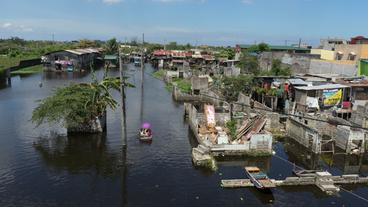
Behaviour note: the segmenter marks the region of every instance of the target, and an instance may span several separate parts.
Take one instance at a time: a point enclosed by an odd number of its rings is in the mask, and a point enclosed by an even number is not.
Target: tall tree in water
[[[118,53],[119,45],[116,39],[117,38],[113,38],[107,41],[105,46],[106,54],[107,54],[111,55],[116,54]]]

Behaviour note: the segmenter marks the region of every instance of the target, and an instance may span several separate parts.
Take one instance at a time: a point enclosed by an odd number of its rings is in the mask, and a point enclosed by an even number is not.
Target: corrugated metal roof
[[[289,84],[296,85],[308,85],[308,83],[301,79],[289,79],[287,80],[291,83]]]
[[[340,84],[326,84],[326,85],[310,86],[303,86],[295,87],[295,89],[300,90],[307,90],[305,91],[314,90],[324,90],[335,89],[344,88],[348,88],[348,86]]]
[[[85,49],[81,49],[65,50],[65,51],[78,55],[88,54],[93,53],[97,53],[101,52],[97,49],[91,48],[87,48]]]

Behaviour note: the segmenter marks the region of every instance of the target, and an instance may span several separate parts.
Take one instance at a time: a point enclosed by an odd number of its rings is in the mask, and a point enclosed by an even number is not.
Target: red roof
[[[162,50],[155,50],[153,53],[154,56],[167,56],[171,55],[169,56],[182,57],[191,57],[192,55],[192,53],[191,52],[183,51],[176,51],[168,50],[164,50],[160,49]]]
[[[154,56],[166,56],[171,54],[171,52],[167,50],[163,50],[161,49],[159,50],[155,50],[153,53]]]

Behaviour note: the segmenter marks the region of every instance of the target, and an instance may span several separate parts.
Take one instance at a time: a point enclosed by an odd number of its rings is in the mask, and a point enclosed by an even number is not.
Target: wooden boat
[[[261,171],[258,167],[245,167],[245,170],[248,177],[255,187],[259,189],[267,189],[276,187],[276,185],[270,180],[266,174]]]
[[[152,139],[152,134],[151,125],[148,123],[144,123],[143,122],[142,127],[139,132],[139,139],[142,141],[151,141]]]
[[[152,139],[152,133],[148,135],[144,134],[142,130],[140,131],[140,135],[139,139],[142,141],[151,141]]]

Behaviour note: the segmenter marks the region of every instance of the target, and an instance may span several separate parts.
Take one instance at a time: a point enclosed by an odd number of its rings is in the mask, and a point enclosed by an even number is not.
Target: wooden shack
[[[96,59],[101,56],[101,50],[94,48],[89,48],[85,49],[81,49],[65,50],[56,51],[45,54],[42,58],[42,62],[45,70],[56,71],[62,71],[69,70],[71,67],[73,71],[78,70],[85,70],[90,68],[91,64],[95,64]]]

